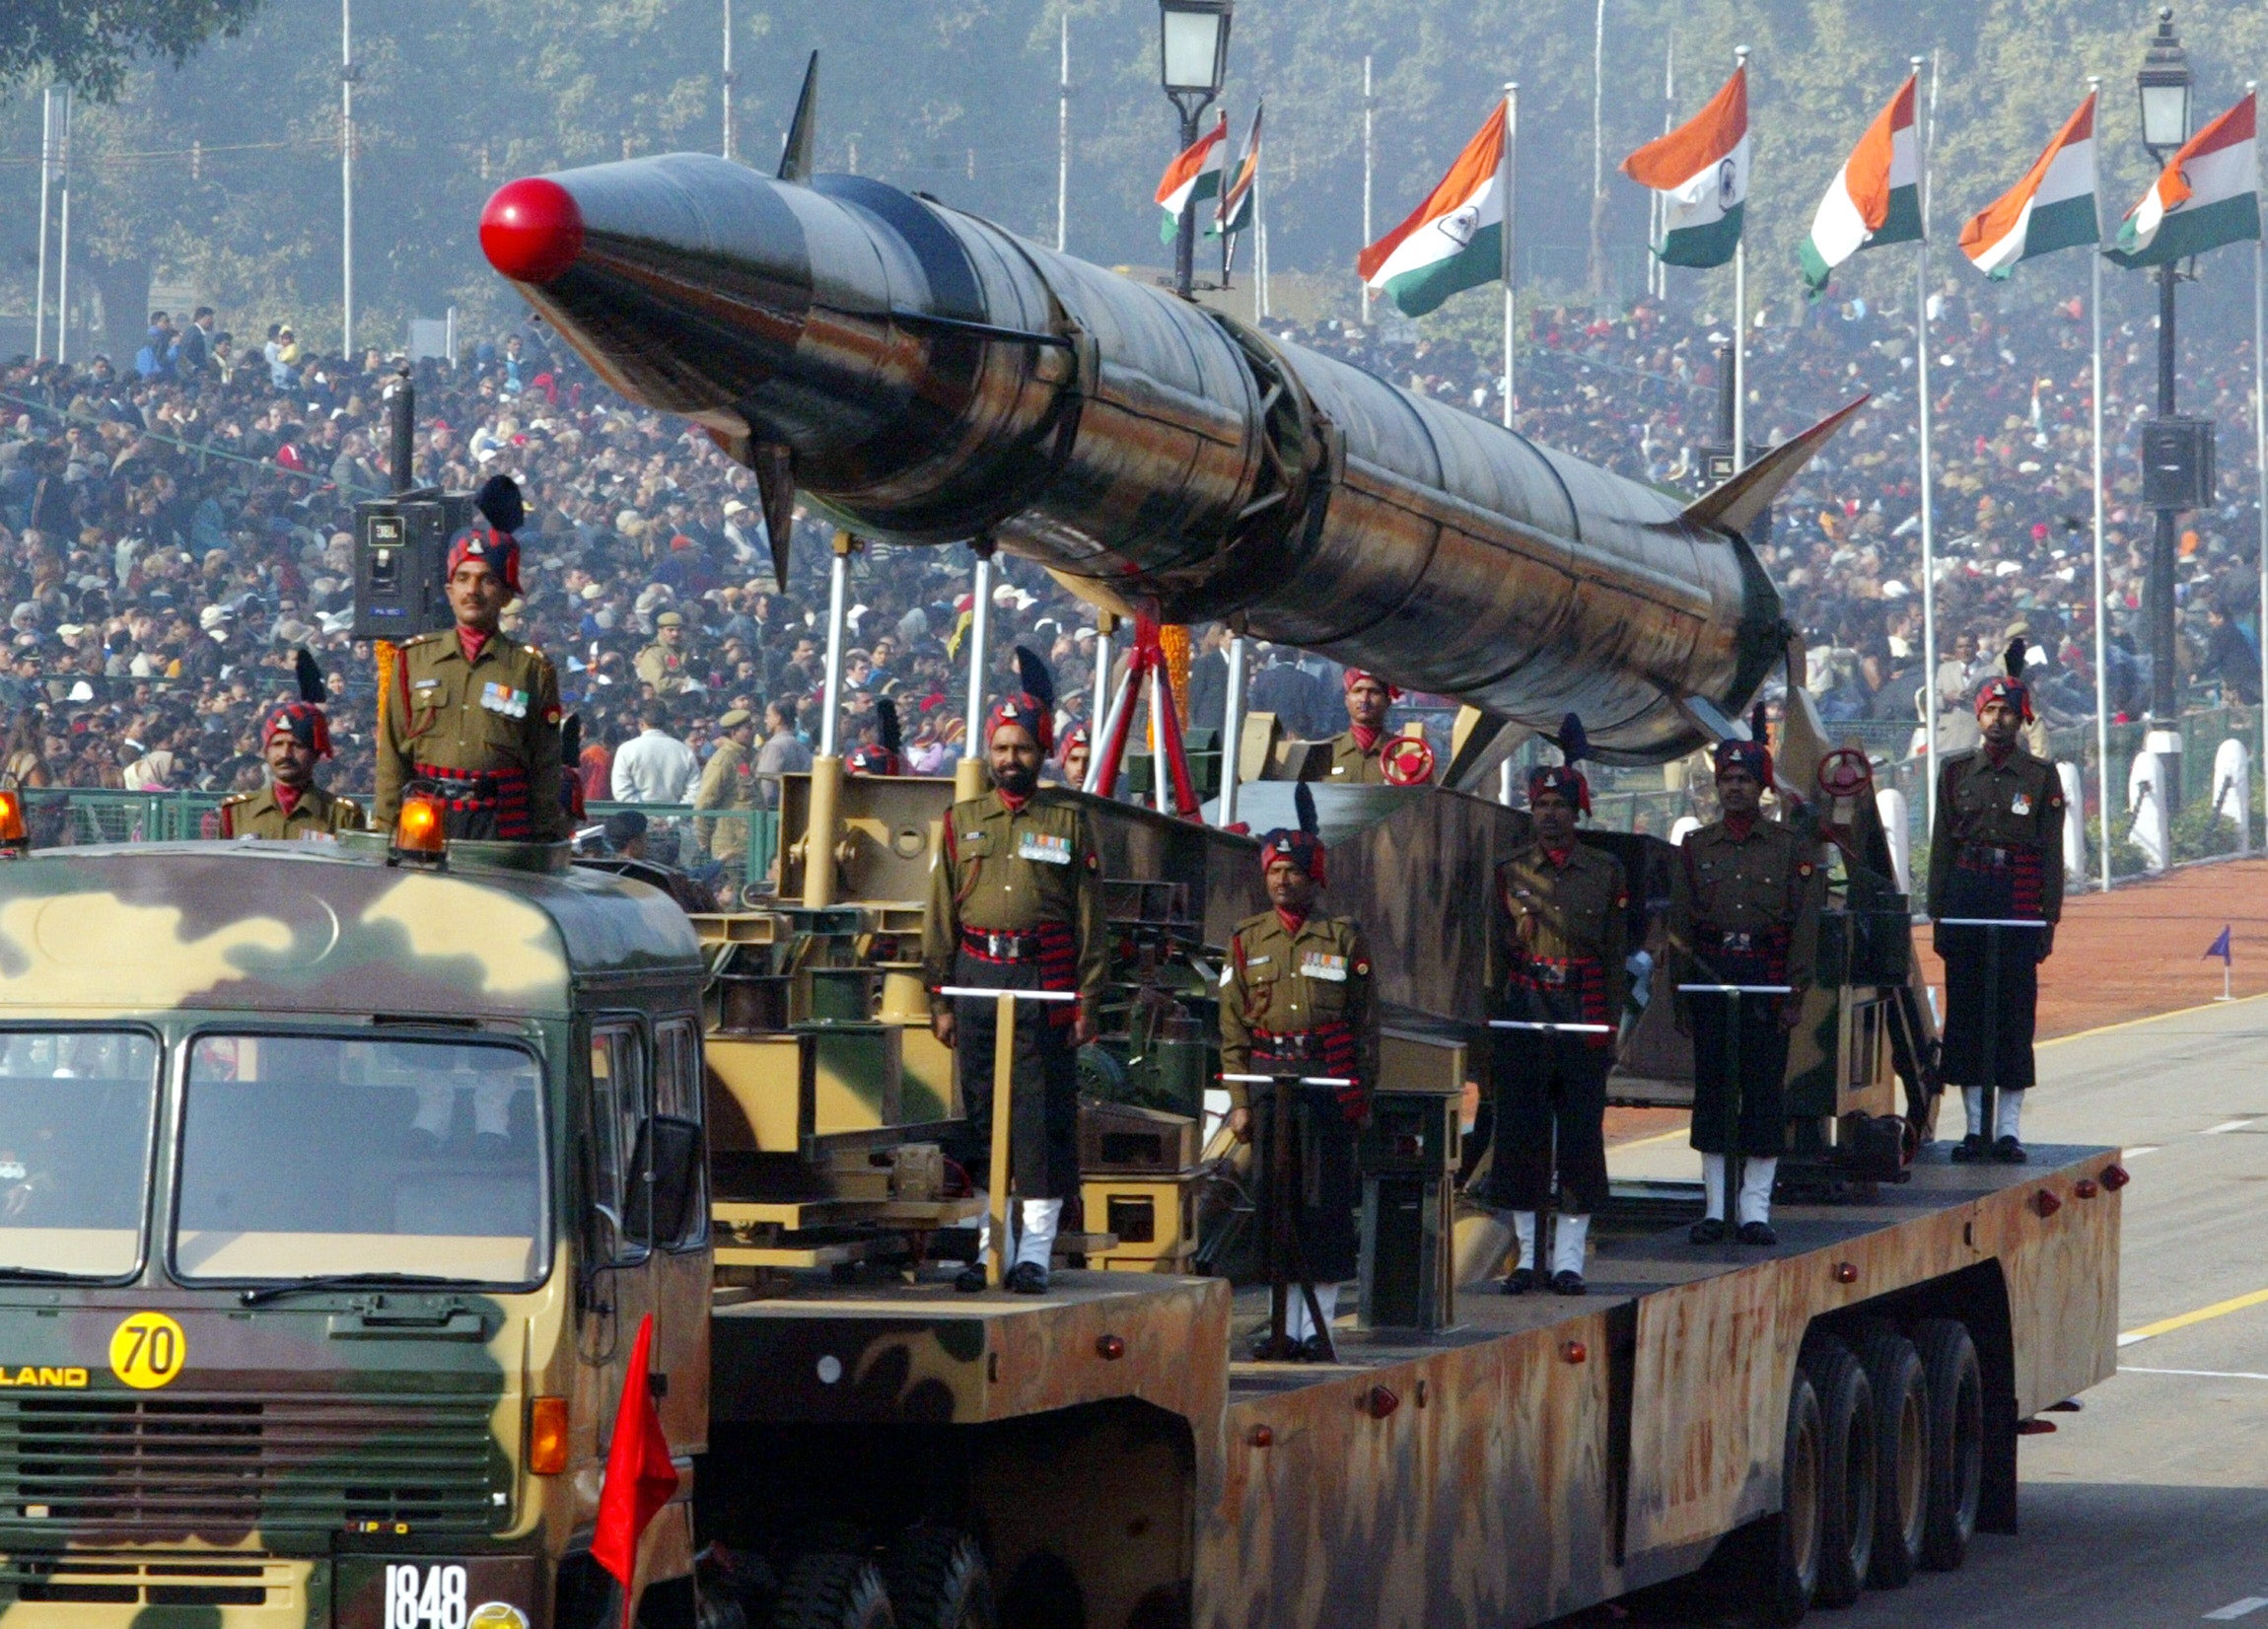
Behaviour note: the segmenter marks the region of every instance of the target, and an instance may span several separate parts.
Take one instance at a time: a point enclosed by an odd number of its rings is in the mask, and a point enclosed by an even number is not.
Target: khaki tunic
[[[673,651],[658,642],[644,648],[634,660],[634,670],[640,679],[652,687],[657,695],[667,697],[681,693],[690,687],[689,661],[682,650]]]
[[[962,929],[1023,933],[1052,923],[1071,928],[1075,959],[1075,984],[1086,1012],[1097,1012],[1105,978],[1107,958],[1099,855],[1088,817],[1073,796],[1041,787],[1020,811],[1011,809],[996,791],[952,806],[933,864],[923,937],[923,965],[933,1013],[947,1010],[950,1002],[935,992],[953,981]]]
[[[1736,837],[1722,819],[1689,833],[1671,862],[1672,894],[1668,927],[1668,955],[1673,983],[1783,982],[1804,990],[1812,982],[1819,917],[1824,902],[1825,873],[1814,861],[1814,848],[1789,826],[1758,814],[1746,837]],[[1732,977],[1716,962],[1726,955],[1711,947],[1729,944],[1752,947],[1730,955],[1773,961],[1779,968],[1774,977]]]
[[[1937,828],[1932,834],[1926,910],[1933,918],[1986,913],[1952,905],[1950,897],[1959,851],[1967,844],[2012,851],[2023,857],[2025,871],[2037,866],[2038,919],[2053,923],[2060,919],[2064,875],[2062,847],[2065,800],[2055,764],[2015,745],[1997,766],[1981,747],[1949,756],[1940,770]],[[2011,914],[2033,915],[2031,910],[2012,906]]]
[[[1589,960],[1603,965],[1606,1023],[1617,1023],[1626,997],[1627,922],[1628,891],[1620,862],[1611,854],[1576,841],[1564,866],[1553,863],[1539,843],[1519,849],[1498,868],[1492,927],[1489,989],[1506,1000],[1510,981],[1531,964]]]
[[[407,641],[396,652],[394,673],[379,711],[375,798],[370,817],[382,829],[391,829],[398,812],[403,784],[417,778],[417,763],[468,773],[518,771],[527,775],[531,821],[536,841],[562,841],[569,835],[561,799],[560,704],[556,673],[542,653],[499,633],[489,636],[475,661],[467,665],[454,628]]]
[[[753,809],[752,770],[749,749],[729,737],[720,743],[705,767],[692,804],[696,811],[718,810],[746,811]],[[748,844],[749,822],[744,818],[694,820],[696,841],[716,860],[725,861],[744,857]]]
[[[219,808],[221,836],[272,839],[296,839],[329,837],[343,831],[367,830],[369,824],[360,805],[315,786],[307,789],[287,815],[271,787],[225,800]]]
[[[1379,1021],[1373,989],[1373,964],[1358,925],[1345,919],[1311,916],[1294,933],[1272,909],[1241,921],[1233,932],[1219,1002],[1222,1071],[1224,1075],[1247,1074],[1258,1030],[1284,1036],[1343,1026],[1351,1032],[1354,1076],[1364,1089],[1376,1088],[1379,1076]],[[1249,1094],[1246,1083],[1226,1081],[1234,1106],[1248,1107]]]

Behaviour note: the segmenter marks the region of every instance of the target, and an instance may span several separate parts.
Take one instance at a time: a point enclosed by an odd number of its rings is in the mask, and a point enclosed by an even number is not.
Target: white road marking
[[[2205,1130],[2202,1135],[2219,1135],[2242,1130],[2254,1123],[2254,1118],[2243,1118],[2227,1121]]]
[[[2248,1596],[2203,1615],[2206,1621],[2226,1621],[2239,1619],[2268,1606],[2268,1596]]]
[[[2234,1379],[2263,1381],[2268,1381],[2268,1373],[2201,1371],[2181,1369],[2154,1368],[2121,1365],[2117,1373],[2202,1378]]]
[[[2143,1145],[2137,1147],[2126,1149],[2123,1157],[2128,1160],[2139,1158],[2161,1151],[2161,1145]]]

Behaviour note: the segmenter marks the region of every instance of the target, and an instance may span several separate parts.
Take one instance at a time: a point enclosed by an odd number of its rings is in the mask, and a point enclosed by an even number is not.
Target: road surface
[[[2085,1395],[2083,1414],[2053,1416],[2058,1433],[2022,1440],[2020,1535],[1979,1535],[1961,1572],[1923,1575],[1905,1591],[1870,1594],[1849,1610],[1815,1613],[1813,1621],[1847,1628],[2167,1629],[2210,1622],[2268,1622],[2268,998],[2257,998],[2069,1036],[2039,1047],[2041,1083],[2024,1104],[2023,1133],[2041,1141],[2124,1146],[2135,1182],[2124,1191],[2120,1374]],[[1698,1176],[1697,1160],[1678,1134],[1614,1150],[1615,1174]],[[1626,1615],[1656,1626],[1727,1622],[1652,1603]],[[1614,1606],[1568,1620],[1588,1627],[1626,1616]],[[1959,1135],[1960,1112],[1949,1103],[1940,1135]]]

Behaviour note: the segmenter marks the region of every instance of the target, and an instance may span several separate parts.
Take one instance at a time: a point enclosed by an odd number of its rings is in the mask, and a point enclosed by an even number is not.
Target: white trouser
[[[1303,1286],[1295,1283],[1288,1287],[1289,1304],[1286,1318],[1286,1334],[1291,1340],[1304,1341],[1316,1332],[1309,1311]],[[1314,1295],[1326,1326],[1334,1319],[1339,1286],[1334,1284],[1312,1286]]]
[[[1033,1262],[1045,1269],[1049,1266],[1064,1203],[1061,1199],[1027,1199],[1021,1201],[1020,1214],[1012,1213],[1012,1224],[1021,1222],[1011,1266]],[[989,1252],[991,1245],[989,1196],[979,1189],[974,1196],[985,1208],[978,1217],[978,1253],[980,1259]]]
[[[1777,1158],[1748,1157],[1744,1163],[1742,1180],[1736,1201],[1738,1224],[1768,1221]],[[1727,1156],[1704,1153],[1702,1159],[1706,1217],[1722,1221],[1727,1219]]]
[[[1518,1244],[1517,1268],[1533,1269],[1536,1260],[1537,1213],[1525,1211],[1501,1213],[1515,1233]]]
[[[2020,1124],[2025,1089],[2003,1089],[1998,1094],[1996,1107],[1997,1127],[1989,1130],[1984,1124],[1983,1087],[1963,1087],[1963,1097],[1969,1134],[1991,1138],[2004,1136],[2020,1140]]]
[[[1572,1272],[1581,1277],[1584,1270],[1586,1245],[1591,1220],[1590,1216],[1561,1214],[1555,1221],[1553,1237],[1552,1264],[1554,1276],[1562,1272]]]

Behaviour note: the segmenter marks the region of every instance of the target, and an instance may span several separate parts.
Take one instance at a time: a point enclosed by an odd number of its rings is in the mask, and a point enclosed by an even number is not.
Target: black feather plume
[[[1295,808],[1300,829],[1305,834],[1311,837],[1319,837],[1319,822],[1314,802],[1308,783],[1303,781],[1295,784]]]
[[[577,773],[582,746],[582,722],[578,714],[570,714],[562,722],[560,727],[561,760],[567,774],[572,775]]]
[[[1572,711],[1564,717],[1559,735],[1558,742],[1566,765],[1575,765],[1588,755],[1588,737],[1578,715]]]
[[[2004,655],[2004,670],[2009,677],[2021,679],[2025,667],[2027,643],[2024,638],[2019,637],[2011,640]]]
[[[876,711],[879,744],[893,756],[902,751],[902,731],[895,702],[886,697],[877,700]]]
[[[303,701],[320,705],[327,700],[327,686],[320,667],[308,649],[302,645],[297,651],[295,659],[295,675],[299,697]]]
[[[1039,702],[1042,708],[1051,715],[1055,705],[1055,689],[1050,672],[1042,659],[1027,647],[1019,644],[1014,650],[1022,688]]]
[[[498,474],[484,483],[475,498],[475,506],[492,528],[506,533],[516,533],[525,522],[526,516],[524,497],[516,481],[507,475]]]
[[[1750,740],[1761,743],[1768,741],[1768,711],[1765,703],[1759,699],[1752,707],[1749,720]]]

